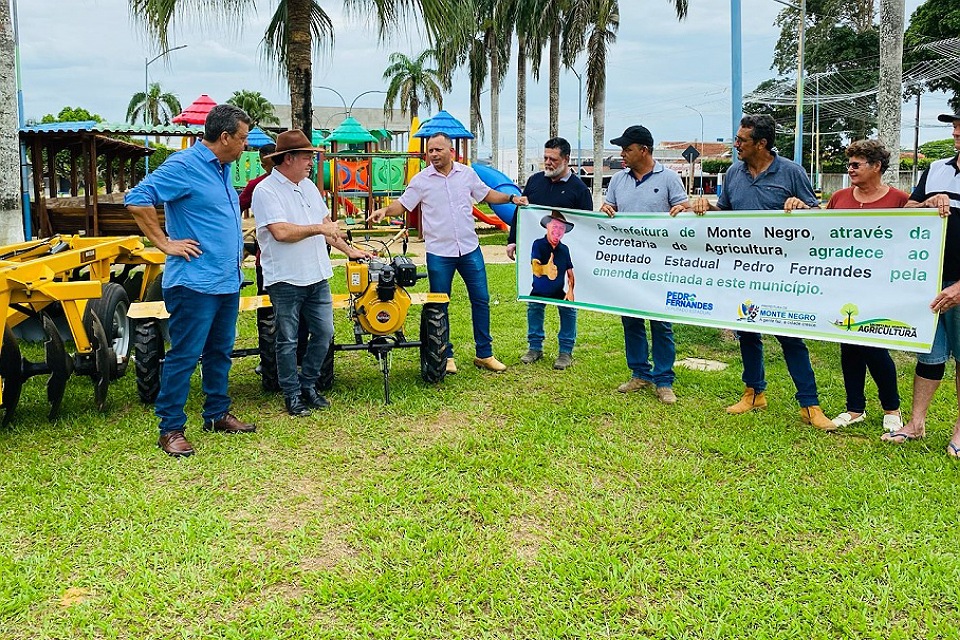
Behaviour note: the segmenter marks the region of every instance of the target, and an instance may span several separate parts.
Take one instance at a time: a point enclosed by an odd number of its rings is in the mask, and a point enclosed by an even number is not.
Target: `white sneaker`
[[[831,421],[839,428],[847,426],[864,421],[866,417],[866,413],[861,413],[858,417],[853,417],[849,412],[843,412]]]
[[[883,429],[889,433],[897,433],[901,431],[903,427],[902,416],[899,414],[885,414],[883,420]]]

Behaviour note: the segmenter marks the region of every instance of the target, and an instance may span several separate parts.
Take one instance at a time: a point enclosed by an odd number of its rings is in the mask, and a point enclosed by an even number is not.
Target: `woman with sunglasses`
[[[865,382],[867,369],[877,385],[880,403],[884,411],[883,426],[886,433],[898,433],[903,425],[900,409],[896,367],[888,351],[883,348],[841,343],[841,364],[846,394],[846,410],[832,420],[838,428],[865,421],[866,416]],[[907,193],[883,183],[881,177],[889,166],[890,152],[877,140],[860,140],[849,145],[845,152],[848,159],[847,170],[852,186],[835,192],[827,205],[827,209],[879,209],[902,208],[910,197]]]

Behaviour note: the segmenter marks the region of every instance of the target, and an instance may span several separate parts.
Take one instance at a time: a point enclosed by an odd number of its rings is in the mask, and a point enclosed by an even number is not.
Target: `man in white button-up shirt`
[[[264,283],[274,309],[277,328],[276,348],[278,376],[288,414],[297,417],[309,415],[311,410],[328,407],[329,403],[315,388],[322,364],[333,337],[332,297],[328,280],[333,274],[327,248],[328,243],[352,258],[370,257],[368,253],[353,248],[342,240],[338,225],[330,220],[329,212],[315,184],[309,179],[316,150],[301,130],[291,130],[278,135],[275,153],[269,156],[275,163],[274,171],[257,186],[252,196]],[[298,373],[297,348],[301,314],[309,332],[307,347]]]
[[[427,139],[427,156],[431,164],[414,177],[399,199],[371,214],[370,220],[377,222],[388,216],[397,216],[421,206],[422,230],[426,245],[426,259],[431,292],[450,294],[454,272],[459,272],[467,288],[471,306],[476,355],[474,362],[477,367],[497,372],[504,371],[507,367],[493,356],[490,329],[489,294],[485,268],[472,213],[474,201],[495,204],[528,204],[526,197],[505,194],[491,189],[485,185],[471,168],[453,160],[454,150],[452,140],[447,134],[437,133]],[[456,373],[452,345],[447,346],[447,374]]]

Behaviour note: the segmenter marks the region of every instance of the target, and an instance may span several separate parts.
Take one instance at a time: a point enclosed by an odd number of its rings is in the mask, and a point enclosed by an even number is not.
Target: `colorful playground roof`
[[[445,133],[452,139],[473,139],[475,136],[466,129],[461,122],[456,119],[448,111],[442,110],[427,121],[421,124],[420,129],[413,136],[417,138],[428,138],[437,133]]]
[[[361,125],[359,121],[349,116],[324,140],[324,143],[336,142],[340,144],[359,144],[369,142],[375,142],[378,140]]]
[[[212,108],[218,104],[206,94],[202,94],[181,113],[172,119],[171,122],[179,124],[204,124],[207,115]]]

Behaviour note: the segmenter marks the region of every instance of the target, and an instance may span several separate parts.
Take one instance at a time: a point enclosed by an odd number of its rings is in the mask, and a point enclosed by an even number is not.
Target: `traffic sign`
[[[692,163],[701,155],[699,151],[692,145],[690,145],[683,151],[682,155],[688,162]]]

